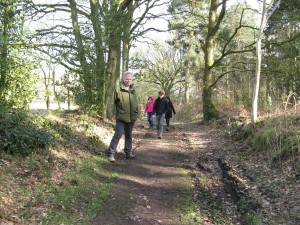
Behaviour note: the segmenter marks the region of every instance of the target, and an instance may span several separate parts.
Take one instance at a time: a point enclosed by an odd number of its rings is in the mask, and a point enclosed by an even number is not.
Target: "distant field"
[[[29,105],[30,109],[47,109],[46,107],[46,103],[42,101],[34,101]],[[59,106],[57,102],[53,102],[51,103],[50,104],[50,110],[54,110],[59,109]],[[68,110],[68,104],[64,102],[61,102],[60,104],[61,110]],[[73,105],[71,103],[70,110],[77,109],[78,107],[79,106]]]

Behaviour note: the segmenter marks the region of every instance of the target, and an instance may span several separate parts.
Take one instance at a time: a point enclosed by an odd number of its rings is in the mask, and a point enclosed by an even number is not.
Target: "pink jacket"
[[[148,101],[146,104],[145,111],[144,109],[145,114],[147,112],[153,112],[153,108],[154,104],[153,97],[151,96],[149,96]]]

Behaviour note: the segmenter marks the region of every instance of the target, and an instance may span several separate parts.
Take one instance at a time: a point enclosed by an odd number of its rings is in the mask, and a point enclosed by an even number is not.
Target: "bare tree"
[[[180,53],[180,52],[170,46],[166,47],[161,46],[157,46],[154,52],[150,53],[148,51],[147,56],[143,56],[142,62],[138,66],[140,69],[139,75],[139,79],[149,83],[156,84],[159,88],[164,90],[168,96],[173,92],[179,89],[179,84],[184,83],[186,78],[183,76],[184,66]],[[135,60],[138,61],[139,59]]]
[[[256,122],[257,118],[258,102],[258,98],[260,86],[261,62],[262,54],[262,49],[261,45],[263,37],[263,33],[269,17],[270,17],[280,2],[280,0],[276,1],[279,3],[278,4],[277,6],[272,8],[273,4],[276,0],[271,0],[267,7],[267,0],[263,0],[263,6],[262,13],[259,30],[258,33],[256,45],[256,66],[255,77],[256,77],[253,94],[252,109],[252,119],[251,117],[252,122]]]

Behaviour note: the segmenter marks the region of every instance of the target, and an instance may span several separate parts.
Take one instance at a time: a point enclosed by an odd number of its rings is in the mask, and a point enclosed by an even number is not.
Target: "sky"
[[[153,31],[148,33],[147,32],[147,36],[152,39],[158,41],[162,43],[168,39],[170,38],[170,34],[166,32],[167,33],[160,33]],[[167,30],[168,24],[166,20],[160,19],[161,20],[149,21],[147,23],[147,27],[155,27],[159,29],[166,30]],[[229,0],[228,3],[229,6],[235,3],[240,2],[246,2],[252,7],[258,9],[258,1],[260,0]],[[166,12],[167,8],[166,6],[162,7],[157,7],[153,13],[158,14],[164,12]],[[133,53],[135,50],[140,51],[141,48],[146,49],[149,47],[146,44],[136,43],[137,47],[136,49],[133,49]],[[41,3],[41,2],[54,3],[59,1],[61,0],[35,0],[36,2]],[[44,24],[39,22],[39,23],[34,26],[38,27],[43,25]],[[162,1],[168,1],[166,0],[159,0]],[[146,46],[147,48],[144,47]]]
[[[155,31],[147,32],[146,36],[157,41],[162,42],[162,43],[170,38],[170,33],[166,32],[167,33],[159,33]],[[246,2],[250,7],[258,10],[259,8],[259,1],[262,1],[260,0],[229,0],[227,4],[229,6],[234,5],[232,4]],[[147,27],[155,27],[163,30],[167,30],[168,25],[167,21],[166,21],[162,19],[156,19],[158,20],[148,22]],[[136,43],[137,47],[132,51],[133,53],[142,49],[147,52],[148,45],[146,44],[140,43]],[[167,7],[159,7],[161,8],[157,8],[154,12],[156,14],[167,11]],[[268,3],[271,0],[267,0]]]

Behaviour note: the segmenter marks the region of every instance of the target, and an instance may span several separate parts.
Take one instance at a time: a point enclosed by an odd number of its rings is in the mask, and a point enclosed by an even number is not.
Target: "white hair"
[[[124,82],[127,76],[131,76],[134,77],[134,74],[132,72],[128,71],[127,71],[123,73],[122,78]]]

